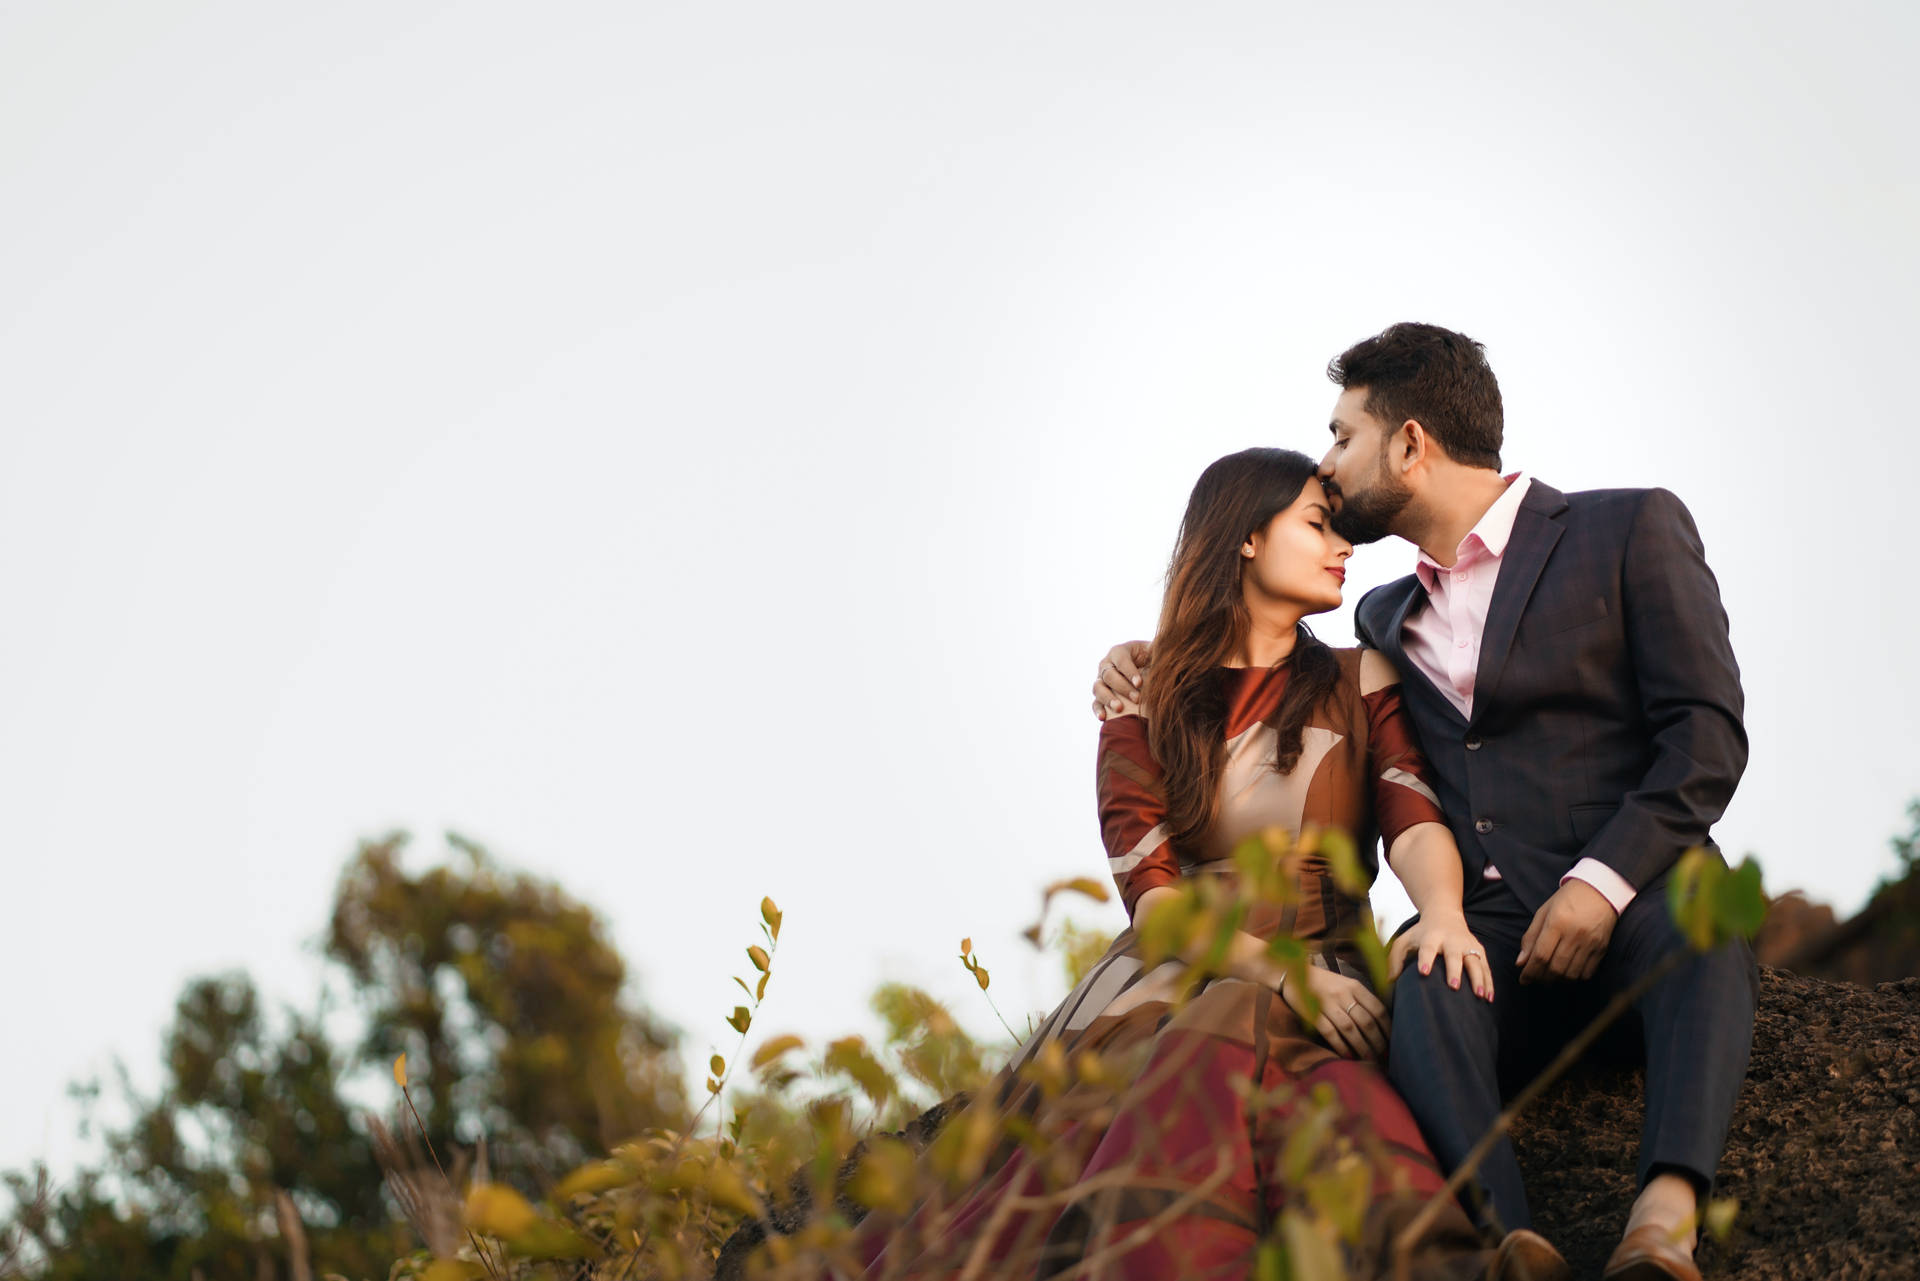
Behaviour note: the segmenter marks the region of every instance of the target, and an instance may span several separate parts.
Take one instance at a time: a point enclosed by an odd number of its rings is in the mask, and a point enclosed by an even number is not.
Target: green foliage
[[[1890,842],[1897,860],[1898,869],[1890,881],[1883,882],[1883,886],[1912,876],[1920,869],[1920,797],[1908,802],[1907,812],[1910,828],[1907,834],[1891,838]]]
[[[1669,906],[1675,920],[1692,948],[1704,952],[1732,938],[1752,939],[1767,914],[1760,866],[1750,857],[1730,870],[1719,856],[1698,848],[1687,851],[1673,870],[1668,888]]]
[[[336,1270],[373,1271],[405,1240],[382,1205],[380,1170],[340,1084],[353,1065],[342,1060],[323,1034],[320,1017],[292,1013],[269,1021],[248,978],[225,974],[188,983],[163,1039],[164,1084],[153,1099],[125,1090],[130,1123],[105,1135],[106,1158],[99,1170],[82,1170],[67,1188],[41,1187],[44,1171],[6,1176],[16,1204],[14,1225],[45,1264],[36,1275],[56,1279],[108,1276],[250,1277],[284,1259],[279,1199],[287,1195],[313,1250]]]
[[[446,1150],[486,1135],[494,1165],[516,1179],[574,1165],[649,1127],[673,1124],[685,1117],[684,1095],[669,1056],[670,1036],[626,999],[626,968],[597,914],[547,881],[502,869],[477,845],[451,835],[454,858],[415,876],[401,868],[402,838],[364,845],[343,873],[325,939],[325,952],[349,974],[368,1027],[360,1056],[380,1063],[408,1053],[427,1139]]]
[[[1077,986],[1093,966],[1111,947],[1116,936],[1112,931],[1082,925],[1071,919],[1062,922],[1053,944],[1061,959],[1065,979],[1069,990]]]

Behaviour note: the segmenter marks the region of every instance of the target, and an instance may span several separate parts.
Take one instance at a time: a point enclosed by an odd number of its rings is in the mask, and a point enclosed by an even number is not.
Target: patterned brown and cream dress
[[[1216,977],[1177,1004],[1184,964],[1145,967],[1129,928],[1022,1047],[983,1102],[1026,1117],[1046,1143],[1004,1146],[965,1193],[898,1218],[872,1218],[862,1227],[859,1251],[868,1277],[1047,1276],[1065,1272],[1116,1279],[1252,1277],[1258,1245],[1305,1194],[1283,1176],[1281,1157],[1309,1095],[1323,1086],[1339,1104],[1333,1144],[1370,1156],[1375,1169],[1359,1245],[1346,1251],[1355,1276],[1389,1275],[1392,1237],[1445,1182],[1409,1113],[1378,1067],[1338,1056],[1317,1040],[1273,990],[1244,981]],[[1289,667],[1215,671],[1226,701],[1228,746],[1218,821],[1196,848],[1175,850],[1168,837],[1159,771],[1140,716],[1109,718],[1101,730],[1096,780],[1108,863],[1129,913],[1146,890],[1196,875],[1230,874],[1229,854],[1243,838],[1268,828],[1339,828],[1352,836],[1370,875],[1376,845],[1423,821],[1444,821],[1395,686],[1362,695],[1359,650],[1336,650],[1341,672],[1336,692],[1310,718],[1296,768],[1279,774],[1273,727]],[[1325,864],[1308,857],[1298,866],[1296,903],[1242,926],[1265,938],[1289,931],[1313,948],[1313,962],[1359,978],[1366,973],[1351,939],[1365,905],[1339,892]],[[1489,1257],[1465,1215],[1451,1204],[1419,1250],[1414,1277],[1478,1278]],[[1054,1055],[1050,1042],[1071,1055],[1089,1049],[1124,1083],[1118,1092],[1075,1085],[1048,1093],[1032,1065]]]

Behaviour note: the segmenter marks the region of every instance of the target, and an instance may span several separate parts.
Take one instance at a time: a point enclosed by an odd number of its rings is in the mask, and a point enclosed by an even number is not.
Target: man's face
[[[1390,446],[1399,433],[1366,410],[1367,388],[1350,386],[1338,396],[1330,424],[1334,442],[1321,461],[1319,474],[1337,509],[1331,523],[1334,530],[1356,545],[1376,542],[1392,532],[1395,521],[1412,497],[1412,492],[1389,465]]]

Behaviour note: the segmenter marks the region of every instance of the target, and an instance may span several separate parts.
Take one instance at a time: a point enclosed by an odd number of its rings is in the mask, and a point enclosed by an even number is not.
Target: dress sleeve
[[[1177,857],[1171,845],[1167,826],[1162,771],[1150,753],[1145,722],[1138,714],[1111,717],[1102,724],[1098,748],[1097,795],[1102,835],[1112,874],[1130,920],[1139,898],[1149,889],[1178,882],[1180,874]]]
[[[1376,823],[1381,836],[1383,849],[1390,852],[1396,839],[1409,828],[1424,821],[1445,823],[1446,819],[1433,786],[1431,769],[1421,752],[1398,684],[1393,684],[1363,696],[1369,724],[1369,767],[1372,778]]]

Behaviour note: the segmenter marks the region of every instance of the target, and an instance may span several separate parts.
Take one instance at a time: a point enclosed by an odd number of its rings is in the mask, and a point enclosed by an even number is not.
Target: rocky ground
[[[1761,998],[1749,1071],[1732,1127],[1717,1194],[1740,1199],[1739,1225],[1726,1245],[1708,1244],[1701,1257],[1706,1275],[1753,1281],[1887,1281],[1920,1277],[1920,1000],[1920,978],[1863,987],[1763,968]],[[1578,1275],[1597,1276],[1630,1203],[1641,1119],[1639,1072],[1594,1071],[1556,1087],[1518,1127],[1516,1139],[1538,1227],[1565,1252]]]
[[[1740,1215],[1730,1240],[1706,1245],[1700,1258],[1707,1276],[1752,1281],[1920,1281],[1920,977],[1866,987],[1765,968],[1749,1074],[1734,1118],[1717,1194],[1740,1199]],[[1515,1138],[1538,1228],[1560,1247],[1579,1277],[1598,1277],[1633,1198],[1643,1079],[1639,1070],[1591,1068],[1557,1085],[1517,1124]],[[723,1252],[718,1275],[735,1277],[760,1228],[751,1224]],[[948,1113],[944,1104],[917,1120],[909,1137],[923,1144]],[[776,1231],[804,1218],[804,1207],[790,1205],[776,1219]]]

